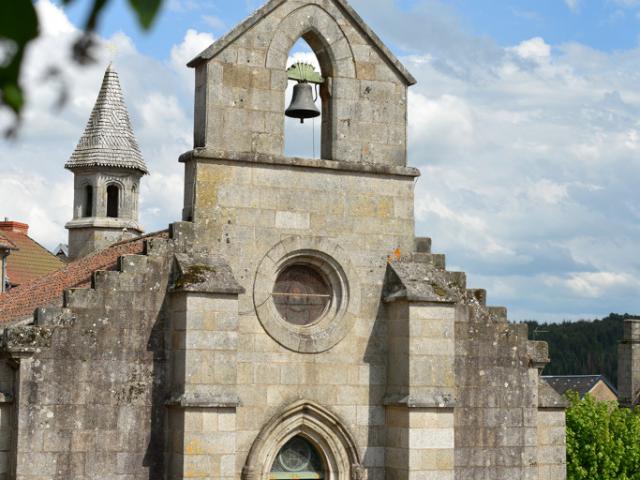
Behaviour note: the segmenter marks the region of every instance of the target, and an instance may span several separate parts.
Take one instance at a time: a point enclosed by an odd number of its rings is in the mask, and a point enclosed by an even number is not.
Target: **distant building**
[[[66,244],[60,244],[53,250],[53,254],[58,258],[64,262],[67,262],[69,259],[69,252],[68,245]]]
[[[5,281],[10,288],[26,283],[34,279],[55,271],[63,267],[64,263],[49,251],[34,240],[28,236],[29,226],[23,223],[6,220],[0,223],[0,237],[9,242],[13,247],[4,255],[0,254],[3,259]]]
[[[558,394],[563,395],[570,391],[576,391],[582,400],[588,394],[596,400],[601,401],[617,401],[619,396],[617,390],[607,378],[603,375],[562,375],[560,376],[544,376],[542,377]]]

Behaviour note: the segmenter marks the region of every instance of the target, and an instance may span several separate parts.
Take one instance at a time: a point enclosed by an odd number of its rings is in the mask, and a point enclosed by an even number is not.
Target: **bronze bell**
[[[290,105],[285,112],[285,115],[292,118],[299,118],[303,124],[305,119],[318,117],[322,114],[315,104],[313,97],[313,89],[311,83],[298,83],[294,86],[291,104]]]

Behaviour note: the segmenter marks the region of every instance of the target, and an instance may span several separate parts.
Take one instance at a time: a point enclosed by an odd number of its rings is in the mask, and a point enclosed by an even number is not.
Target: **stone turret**
[[[110,64],[105,73],[102,86],[84,133],[70,159],[64,166],[74,173],[74,202],[73,219],[65,225],[69,232],[69,258],[75,259],[104,248],[116,242],[140,235],[143,231],[138,222],[138,205],[140,180],[148,171],[133,133],[117,74]]]
[[[624,406],[634,406],[640,404],[640,319],[625,319],[624,326],[624,335],[618,350],[618,385],[620,404]]]

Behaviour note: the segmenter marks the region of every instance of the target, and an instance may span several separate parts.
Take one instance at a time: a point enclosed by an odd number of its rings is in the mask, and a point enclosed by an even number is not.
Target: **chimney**
[[[636,406],[640,401],[640,319],[625,319],[624,324],[624,336],[618,347],[618,388],[620,396],[620,404],[624,406]]]
[[[19,223],[21,222],[9,221],[6,217],[5,220],[0,223],[0,231],[19,233],[24,235],[28,235],[29,228],[29,224]]]

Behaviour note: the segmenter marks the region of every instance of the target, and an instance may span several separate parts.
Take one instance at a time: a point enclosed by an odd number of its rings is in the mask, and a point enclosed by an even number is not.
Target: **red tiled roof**
[[[0,295],[0,323],[6,323],[13,320],[18,320],[30,316],[37,308],[61,302],[64,290],[70,288],[86,287],[90,285],[93,272],[100,270],[112,270],[116,268],[118,258],[123,255],[144,253],[145,240],[152,237],[167,237],[167,231],[165,230],[127,241],[121,242],[101,251],[67,264],[64,268],[31,281]]]
[[[28,236],[28,225],[17,222],[5,221],[0,223],[0,235],[11,242],[16,247],[7,258],[7,276],[11,285],[20,285],[59,269],[65,264],[50,252]]]

